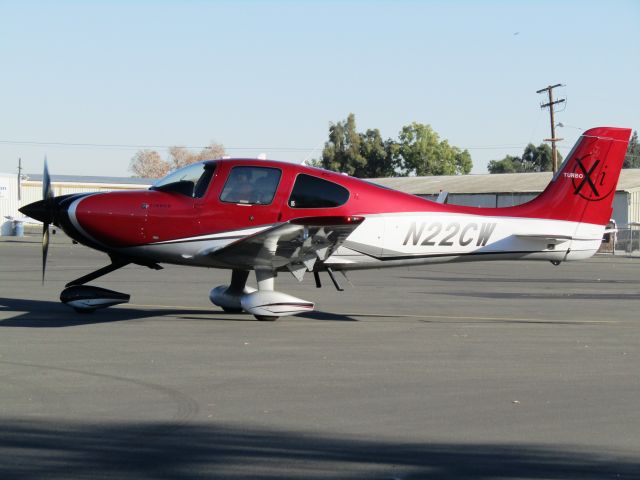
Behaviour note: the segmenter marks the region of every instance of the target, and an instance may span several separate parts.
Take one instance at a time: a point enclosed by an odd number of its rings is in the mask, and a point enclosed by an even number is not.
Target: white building
[[[42,199],[42,175],[24,175],[20,185],[20,197],[19,194],[17,174],[0,173],[0,235],[11,235],[13,227],[11,219],[21,219],[25,217],[17,210],[22,206]],[[121,178],[54,175],[51,177],[53,193],[57,196],[75,193],[123,190],[146,189],[155,181],[151,179],[129,178],[125,177]]]

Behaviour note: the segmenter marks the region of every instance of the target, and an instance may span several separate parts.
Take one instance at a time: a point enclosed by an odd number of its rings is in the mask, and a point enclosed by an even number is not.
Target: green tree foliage
[[[446,140],[441,141],[436,133],[427,125],[416,123],[403,127],[399,135],[398,141],[391,139],[383,140],[378,129],[370,129],[363,133],[358,133],[356,129],[355,115],[350,113],[346,120],[329,125],[329,139],[325,144],[321,160],[312,162],[312,165],[335,171],[343,172],[356,177],[371,178],[399,175],[449,175],[470,173],[472,166],[472,161],[469,152],[449,145]]]
[[[401,168],[405,174],[414,174],[419,176],[430,175],[447,175],[466,174],[471,171],[472,163],[468,150],[463,151],[456,147],[450,146],[447,140],[440,141],[438,134],[430,126],[415,122],[410,125],[403,127],[399,135],[399,153],[401,160]]]
[[[368,129],[361,137],[361,153],[366,161],[366,169],[358,176],[365,178],[376,178],[393,176],[395,173],[395,163],[394,158],[396,157],[398,148],[397,144],[391,139],[383,140],[378,129]]]
[[[520,157],[510,156],[512,155],[507,155],[501,160],[491,160],[488,165],[488,169],[490,173],[494,174],[505,173],[514,173],[518,172],[519,165],[521,161]]]
[[[362,140],[361,135],[356,132],[355,114],[349,114],[348,118],[344,121],[331,124],[329,128],[329,140],[325,145],[322,155],[322,165],[325,169],[342,172],[351,175],[359,176],[365,169],[367,161],[360,152]]]
[[[493,160],[488,163],[488,171],[493,174],[504,173],[523,173],[547,171],[552,171],[552,148],[547,144],[543,143],[536,147],[536,146],[530,143],[525,148],[521,157],[515,156],[507,155],[501,160]],[[558,151],[558,164],[562,163],[562,156]]]
[[[624,161],[623,168],[640,168],[640,144],[638,141],[638,132],[634,131],[629,142],[626,156]]]

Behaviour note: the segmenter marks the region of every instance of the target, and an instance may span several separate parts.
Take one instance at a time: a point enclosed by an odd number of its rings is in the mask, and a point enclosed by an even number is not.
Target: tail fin
[[[581,222],[602,225],[606,225],[611,218],[613,199],[626,152],[631,130],[622,128],[598,127],[584,132],[546,189],[535,199],[521,206],[519,214],[524,216]]]

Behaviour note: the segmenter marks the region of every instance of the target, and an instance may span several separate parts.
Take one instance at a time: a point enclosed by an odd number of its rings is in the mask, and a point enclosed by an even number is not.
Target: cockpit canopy
[[[150,189],[160,191],[177,193],[196,198],[202,198],[206,192],[213,175],[215,168],[215,162],[201,162],[189,165],[170,173],[166,176],[155,183]]]
[[[225,203],[257,205],[268,205],[273,202],[283,174],[282,169],[271,166],[253,165],[237,165],[232,167],[226,177],[218,200]],[[297,173],[287,201],[287,206],[294,209],[335,208],[344,205],[350,197],[350,191],[342,185],[307,173]],[[174,193],[194,198],[203,198],[212,180],[217,163],[212,160],[189,165],[170,173],[155,183],[150,189],[158,191]]]

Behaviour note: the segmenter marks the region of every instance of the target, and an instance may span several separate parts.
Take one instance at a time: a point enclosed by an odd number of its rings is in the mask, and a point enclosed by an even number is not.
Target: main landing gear
[[[274,280],[277,274],[273,269],[256,267],[255,272],[258,289],[246,285],[250,271],[237,269],[232,271],[231,284],[219,286],[210,291],[210,300],[225,311],[231,313],[238,313],[245,311],[255,316],[256,319],[263,321],[274,321],[280,317],[313,311],[314,303],[300,299],[285,293],[274,290]],[[68,283],[59,298],[62,302],[80,313],[91,313],[98,309],[128,302],[131,297],[127,294],[85,284],[102,276],[128,265],[133,262],[116,258],[112,258],[111,264]],[[343,290],[338,284],[332,272],[328,269],[329,274],[332,281],[338,290]],[[317,287],[321,286],[318,272],[314,272]],[[153,269],[163,268],[156,264],[143,265]]]
[[[273,321],[282,316],[293,315],[306,312],[313,311],[315,304],[274,290],[274,279],[277,274],[273,269],[256,267],[255,272],[258,290],[245,285],[250,271],[242,270],[233,270],[231,281],[231,285],[224,285],[216,287],[210,291],[210,300],[225,311],[230,312],[239,312],[243,310],[255,316],[256,319],[263,321]]]

